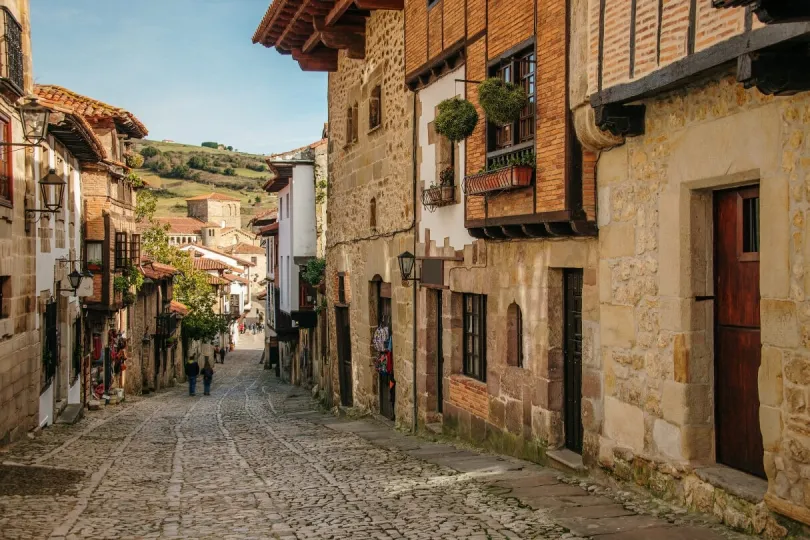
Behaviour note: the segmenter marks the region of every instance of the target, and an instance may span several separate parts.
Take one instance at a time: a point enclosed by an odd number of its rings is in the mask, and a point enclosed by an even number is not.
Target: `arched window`
[[[523,367],[524,362],[523,345],[523,338],[522,315],[520,307],[514,302],[507,308],[507,365],[515,367]]]
[[[370,202],[370,212],[369,225],[372,230],[376,229],[377,225],[377,211],[376,198],[372,198]]]

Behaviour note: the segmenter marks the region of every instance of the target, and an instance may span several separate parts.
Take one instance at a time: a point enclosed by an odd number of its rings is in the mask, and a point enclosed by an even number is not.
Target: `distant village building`
[[[212,193],[193,197],[186,200],[188,211],[188,216],[197,218],[205,222],[211,222],[216,223],[223,228],[228,227],[241,228],[241,202],[239,199],[219,193]]]

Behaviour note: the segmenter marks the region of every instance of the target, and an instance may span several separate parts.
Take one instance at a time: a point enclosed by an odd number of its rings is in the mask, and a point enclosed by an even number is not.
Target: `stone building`
[[[105,159],[82,167],[82,180],[84,241],[81,258],[93,274],[93,292],[83,301],[87,307],[85,347],[91,353],[91,387],[102,385],[109,391],[120,380],[110,375],[109,363],[115,365],[119,356],[131,353],[128,340],[133,330],[132,305],[136,299],[132,292],[116,287],[116,279],[136,270],[141,258],[141,237],[134,217],[136,190],[128,174],[129,169],[124,162],[125,144],[128,139],[144,137],[147,133],[145,126],[130,112],[54,85],[36,85],[35,91],[43,105],[62,110],[67,110],[84,118],[103,147]]]
[[[2,298],[0,305],[0,445],[23,437],[27,431],[37,426],[38,414],[38,400],[44,377],[41,361],[36,299],[36,228],[25,212],[25,208],[34,208],[34,195],[38,189],[33,180],[33,150],[15,151],[10,146],[0,147],[0,173],[0,291]],[[29,2],[25,0],[3,0],[0,4],[0,12],[4,20],[4,38],[3,61],[0,68],[0,137],[3,143],[24,143],[22,125],[15,105],[21,98],[33,91],[33,76],[30,35]]]
[[[568,95],[582,145],[600,153],[597,168],[599,212],[598,314],[602,323],[599,335],[584,352],[583,386],[586,460],[722,518],[727,524],[771,537],[801,533],[774,518],[777,513],[810,525],[810,417],[808,411],[810,311],[808,301],[808,168],[810,164],[810,83],[797,73],[807,73],[810,26],[805,22],[784,22],[810,19],[810,5],[740,0],[656,3],[625,3],[588,0],[573,14],[570,62],[574,75]]]
[[[404,425],[411,425],[413,416],[408,396],[412,393],[413,309],[413,289],[400,281],[396,256],[414,248],[414,214],[412,121],[414,108],[413,95],[404,87],[403,14],[397,2],[374,0],[363,2],[363,10],[348,2],[322,2],[317,13],[306,13],[300,0],[274,0],[253,37],[254,42],[291,54],[304,70],[329,71],[329,105],[327,235],[325,250],[327,269],[325,284],[328,324],[329,373],[324,381],[327,401],[380,413]],[[386,346],[392,356],[385,374],[380,374],[374,367],[381,355],[372,348],[372,337],[378,327],[385,327],[392,338]]]
[[[405,0],[405,83],[415,92],[419,239],[415,272],[421,281],[418,295],[417,388],[419,420],[434,429],[454,433],[502,451],[537,459],[545,455],[579,468],[583,446],[583,419],[589,407],[583,390],[582,353],[596,347],[599,315],[596,291],[598,262],[593,156],[578,145],[566,97],[568,13],[566,2],[538,2],[534,0],[460,2]],[[513,123],[498,125],[489,121],[478,99],[478,84],[491,77],[522,86],[530,100]],[[472,135],[455,145],[434,129],[439,103],[456,96],[475,105],[479,118]],[[507,164],[522,159],[522,169]],[[523,180],[513,181],[520,170]]]
[[[237,229],[242,228],[241,211],[241,202],[236,198],[219,193],[213,193],[200,195],[186,199],[188,215],[188,217],[197,218],[206,223],[211,223],[218,224],[221,228],[230,227]]]

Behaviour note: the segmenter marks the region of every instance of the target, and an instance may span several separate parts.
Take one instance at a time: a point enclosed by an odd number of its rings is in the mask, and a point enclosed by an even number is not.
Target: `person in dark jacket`
[[[224,346],[220,348],[219,353],[220,359],[220,363],[224,364],[225,354],[226,356],[226,350]],[[215,361],[216,363],[216,358]]]
[[[200,371],[203,377],[204,391],[204,395],[210,395],[210,389],[214,373],[213,369],[207,356],[205,360],[203,369]]]
[[[196,387],[197,377],[200,372],[200,368],[198,363],[194,357],[190,361],[186,363],[185,370],[188,379],[189,387],[189,396],[195,396],[196,392]]]

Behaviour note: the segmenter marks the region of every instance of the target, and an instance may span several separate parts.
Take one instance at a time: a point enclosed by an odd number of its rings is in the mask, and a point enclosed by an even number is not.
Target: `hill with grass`
[[[264,156],[224,149],[165,142],[143,140],[135,143],[127,160],[129,164],[158,197],[156,216],[186,216],[186,199],[198,195],[217,192],[238,198],[242,203],[242,220],[245,225],[257,212],[277,207],[276,196],[267,194],[262,187],[271,175],[265,163]]]

